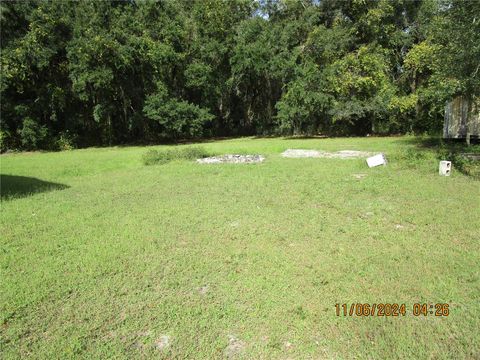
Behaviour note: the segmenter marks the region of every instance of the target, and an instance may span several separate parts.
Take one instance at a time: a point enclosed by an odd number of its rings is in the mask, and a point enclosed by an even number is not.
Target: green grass
[[[175,161],[159,166],[143,166],[142,157],[149,149],[171,149],[167,146],[88,149],[54,153],[28,153],[1,156],[2,183],[0,271],[0,357],[4,359],[28,357],[47,359],[84,358],[221,358],[229,354],[245,359],[461,358],[480,357],[480,182],[454,169],[451,177],[438,177],[438,158],[433,149],[417,147],[413,138],[273,139],[249,139],[245,138],[201,144],[210,153],[258,153],[267,156],[263,164],[200,165],[192,161]],[[364,160],[316,159],[283,159],[279,154],[287,148],[307,148],[331,151],[346,149],[386,152],[389,166],[367,169]],[[407,315],[403,317],[336,317],[335,303],[406,303]],[[450,317],[414,317],[411,310],[414,302],[450,303]],[[160,351],[154,346],[162,336],[169,336],[169,346]],[[367,174],[358,180],[354,174]]]

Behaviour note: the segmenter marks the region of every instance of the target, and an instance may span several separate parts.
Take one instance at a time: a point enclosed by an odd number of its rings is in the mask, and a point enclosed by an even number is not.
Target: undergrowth
[[[397,153],[394,157],[403,162],[406,167],[413,168],[417,168],[422,166],[429,162],[435,161],[436,162],[443,160],[451,161],[454,169],[466,175],[480,180],[480,162],[477,157],[480,156],[480,144],[468,146],[464,143],[446,140],[439,138],[425,138],[423,139],[415,139],[417,147],[408,148]]]
[[[195,147],[191,146],[189,147],[180,147],[171,149],[153,150],[149,150],[143,155],[142,160],[144,165],[153,165],[164,164],[176,160],[193,160],[207,157],[212,155],[208,151],[201,147]]]

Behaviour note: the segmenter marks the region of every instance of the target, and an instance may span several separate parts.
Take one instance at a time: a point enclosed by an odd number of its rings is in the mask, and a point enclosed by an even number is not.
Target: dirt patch
[[[228,154],[226,155],[216,156],[207,158],[197,159],[197,162],[203,164],[209,164],[230,163],[257,163],[262,162],[266,159],[261,155],[236,155]]]
[[[229,343],[227,347],[225,349],[224,353],[227,358],[233,358],[240,354],[244,349],[246,347],[246,343],[233,335],[229,335],[228,337],[229,339]]]
[[[335,152],[328,152],[315,150],[293,149],[288,149],[282,153],[282,157],[291,158],[335,158],[344,159],[361,158],[365,158],[372,155],[372,153],[363,151],[349,150],[343,150]]]
[[[202,295],[206,295],[209,290],[209,289],[208,285],[205,285],[199,288],[198,289],[199,294]]]

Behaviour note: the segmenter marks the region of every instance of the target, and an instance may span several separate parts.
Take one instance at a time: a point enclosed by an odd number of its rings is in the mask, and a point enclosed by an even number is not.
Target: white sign
[[[368,158],[366,160],[369,167],[375,167],[381,165],[386,165],[387,163],[387,161],[385,155],[382,153]]]

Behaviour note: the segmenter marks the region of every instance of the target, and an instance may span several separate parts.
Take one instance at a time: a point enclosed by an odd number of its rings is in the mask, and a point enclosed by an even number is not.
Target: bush
[[[48,131],[46,127],[41,125],[36,121],[30,117],[26,117],[23,121],[23,125],[21,129],[18,130],[20,137],[22,145],[25,149],[30,150],[36,149],[40,147],[47,137]]]
[[[144,165],[149,165],[164,164],[174,160],[192,160],[207,157],[212,155],[203,148],[201,147],[181,147],[179,148],[168,149],[162,150],[150,150],[145,153],[142,158]]]
[[[203,130],[205,125],[212,121],[214,117],[208,110],[183,100],[175,98],[169,96],[165,85],[159,82],[157,92],[148,96],[145,101],[145,105],[143,111],[146,117],[157,123],[160,127],[161,136],[169,139],[188,138],[199,137],[203,135]]]
[[[8,131],[2,130],[0,130],[0,153],[6,152],[8,149],[7,142],[10,135]]]
[[[62,151],[65,150],[71,150],[75,148],[75,136],[73,136],[67,131],[65,132],[61,132],[58,138],[55,143],[57,149]]]

